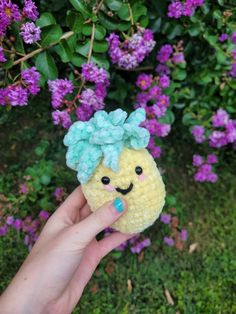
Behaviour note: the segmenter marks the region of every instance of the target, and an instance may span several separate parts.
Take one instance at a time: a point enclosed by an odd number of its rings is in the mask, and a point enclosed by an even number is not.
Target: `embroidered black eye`
[[[104,185],[108,185],[110,182],[110,178],[106,176],[104,176],[104,178],[103,176],[101,180]]]
[[[139,166],[138,165],[135,169],[135,171],[137,175],[141,175],[143,171],[143,169]]]

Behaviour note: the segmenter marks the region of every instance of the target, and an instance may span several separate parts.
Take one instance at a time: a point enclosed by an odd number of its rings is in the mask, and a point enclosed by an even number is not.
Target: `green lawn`
[[[152,246],[146,249],[142,258],[132,255],[128,249],[122,253],[112,253],[103,260],[85,291],[78,307],[73,313],[90,314],[117,314],[188,313],[225,314],[236,313],[236,197],[235,193],[236,181],[235,173],[236,163],[232,155],[226,152],[225,161],[222,167],[218,169],[220,180],[215,184],[197,184],[193,181],[190,167],[192,154],[189,148],[189,142],[185,145],[176,143],[173,136],[166,140],[166,147],[167,155],[162,158],[161,164],[167,188],[168,198],[167,210],[171,207],[175,206],[181,224],[187,227],[189,236],[185,249],[182,251],[163,245],[163,237],[165,233],[165,226],[158,222],[144,233],[151,238]],[[64,152],[60,143],[61,139],[50,125],[49,109],[40,112],[32,108],[28,108],[25,115],[21,111],[17,111],[8,119],[7,126],[5,122],[0,128],[0,135],[4,131],[5,136],[1,136],[1,150],[3,154],[3,162],[0,169],[5,196],[11,192],[17,194],[17,189],[16,185],[20,182],[25,168],[35,162],[34,149],[41,138],[47,139],[51,144],[46,154],[43,158],[52,160],[62,171],[66,171],[67,176],[62,175],[53,179],[48,189],[64,184],[69,192],[76,183],[70,171],[64,166]],[[12,230],[8,236],[0,238],[0,290],[4,289],[27,254],[27,250],[23,244],[21,235]],[[168,304],[164,290],[168,290],[175,305]],[[189,246],[194,243],[198,244],[196,250],[189,254]],[[32,210],[40,210],[37,206],[33,206]],[[19,154],[23,144],[24,149],[23,153]]]

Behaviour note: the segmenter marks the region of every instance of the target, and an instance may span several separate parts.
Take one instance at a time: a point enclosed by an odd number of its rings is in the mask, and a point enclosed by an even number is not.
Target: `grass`
[[[88,314],[170,314],[175,313],[198,314],[225,314],[236,313],[235,299],[236,295],[236,197],[235,193],[236,179],[232,169],[236,169],[236,163],[232,155],[226,151],[225,160],[218,172],[221,179],[215,184],[196,184],[192,179],[190,166],[192,153],[189,148],[189,143],[181,144],[182,139],[176,142],[176,138],[170,137],[166,145],[168,153],[160,163],[160,167],[165,171],[164,175],[168,194],[168,208],[175,206],[181,223],[187,227],[189,234],[189,238],[185,249],[181,251],[163,245],[163,237],[166,232],[159,221],[144,233],[151,238],[152,246],[146,249],[142,258],[131,254],[128,250],[122,253],[112,253],[103,260],[86,289],[80,302],[74,313]],[[49,140],[50,146],[46,153],[41,158],[52,160],[61,171],[65,170],[64,159],[64,151],[61,144],[61,135],[50,126],[49,118],[49,108],[45,108],[39,111],[29,106],[25,115],[21,110],[6,115],[4,124],[0,127],[2,160],[0,171],[3,178],[4,195],[11,193],[17,194],[17,186],[21,180],[26,167],[35,163],[38,157],[33,153],[41,138]],[[11,231],[8,236],[0,238],[0,291],[5,288],[27,254],[27,250],[23,244],[21,234]],[[68,176],[53,177],[49,187],[44,187],[45,191],[60,184],[66,185],[69,192],[76,183]],[[174,306],[169,304],[164,290],[168,290],[173,300]],[[197,249],[192,253],[188,252],[189,246],[194,243],[198,243]],[[21,128],[16,127],[21,120]],[[39,210],[35,204],[34,211]],[[25,149],[22,153],[22,144]]]

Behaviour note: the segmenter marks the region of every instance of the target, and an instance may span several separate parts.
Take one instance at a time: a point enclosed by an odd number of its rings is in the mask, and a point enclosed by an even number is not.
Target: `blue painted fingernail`
[[[122,201],[120,198],[116,198],[113,203],[113,204],[117,211],[118,212],[120,213],[123,212],[124,209]]]

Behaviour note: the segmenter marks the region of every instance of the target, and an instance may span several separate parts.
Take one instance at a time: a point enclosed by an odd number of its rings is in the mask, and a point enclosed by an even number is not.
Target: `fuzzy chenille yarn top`
[[[83,191],[92,211],[94,211],[106,202],[121,196],[128,202],[128,211],[118,219],[112,226],[117,230],[127,233],[134,233],[142,231],[153,223],[158,217],[164,204],[165,194],[165,188],[160,174],[152,157],[145,148],[149,141],[150,133],[139,125],[145,120],[145,111],[140,108],[131,113],[127,119],[127,112],[120,109],[107,113],[104,111],[97,111],[92,119],[86,122],[77,121],[70,128],[64,139],[64,144],[69,147],[66,155],[67,165],[71,168],[77,171],[78,180],[81,182]]]

